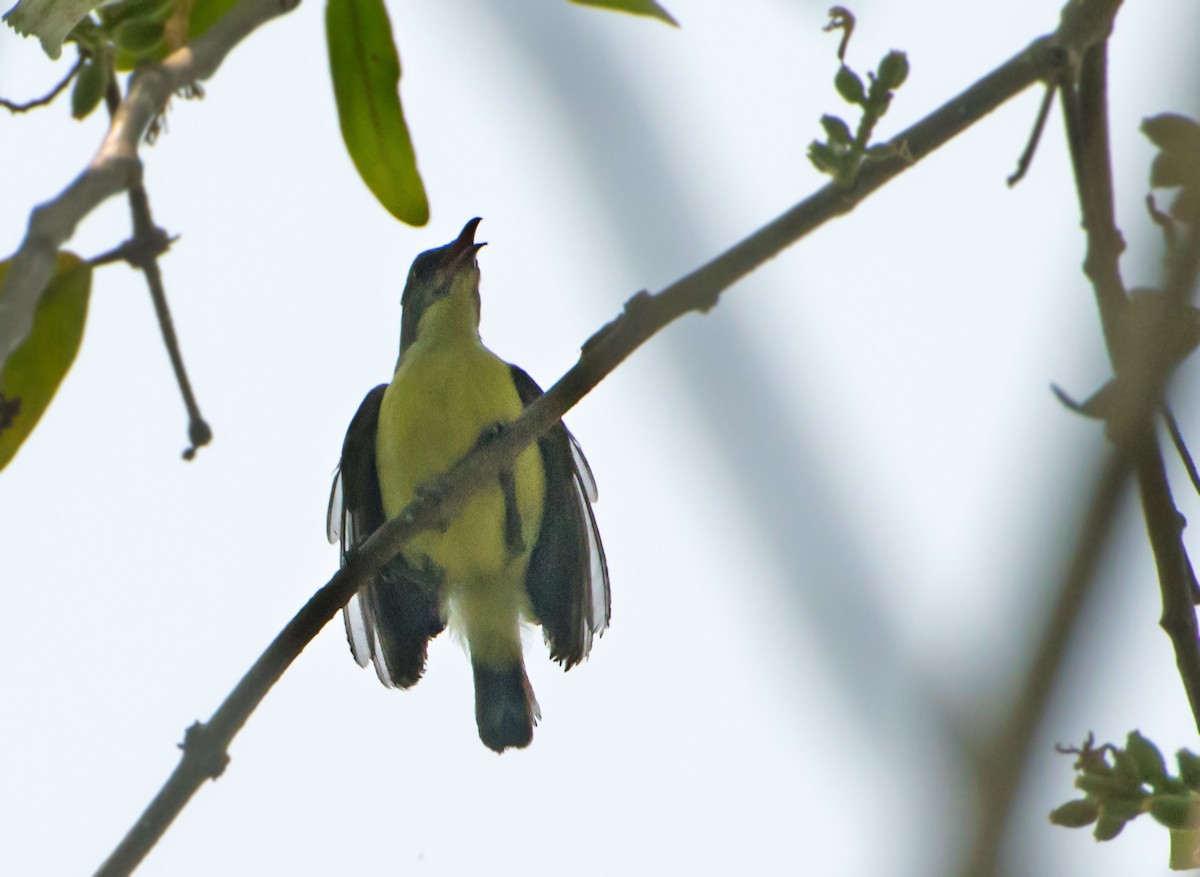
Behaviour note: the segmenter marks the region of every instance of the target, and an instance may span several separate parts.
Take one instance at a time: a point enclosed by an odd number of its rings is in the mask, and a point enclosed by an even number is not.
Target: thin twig
[[[1158,568],[1162,605],[1160,625],[1171,641],[1178,671],[1190,704],[1196,725],[1200,730],[1200,626],[1197,621],[1196,605],[1200,590],[1182,539],[1183,518],[1173,503],[1162,460],[1159,455],[1156,461],[1147,460],[1144,473],[1138,470],[1143,489],[1143,504],[1147,527]],[[1196,288],[1200,267],[1200,230],[1193,225],[1180,238],[1168,257],[1164,292],[1170,302],[1187,303]],[[1159,347],[1144,352],[1146,363],[1142,370],[1147,376],[1144,382],[1152,386],[1152,399],[1161,400],[1165,391],[1166,375],[1158,375],[1166,368],[1155,360]],[[1189,476],[1193,477],[1194,467],[1189,466]]]
[[[1012,188],[1026,175],[1037,149],[1058,88],[1057,82],[1049,82],[1047,86],[1035,122],[1025,149],[1019,159],[1017,167],[1013,174],[1007,178],[1007,185]]]
[[[704,312],[715,306],[724,290],[829,220],[849,212],[870,194],[1024,89],[1057,71],[1063,58],[1051,36],[1039,40],[893,140],[882,158],[866,163],[851,191],[831,183],[724,253],[657,294],[642,292],[628,300],[621,315],[593,335],[583,346],[579,362],[492,441],[477,448],[437,482],[438,488],[418,490],[418,499],[376,531],[280,633],[208,721],[189,732],[181,761],[153,801],[97,874],[105,877],[128,874],[147,854],[202,783],[224,765],[229,744],[263,698],[303,648],[365,582],[393,557],[413,535],[455,516],[475,489],[496,479],[499,470],[513,463],[520,451],[548,429],[637,348],[670,322],[691,311]]]
[[[1171,440],[1180,459],[1184,466],[1194,490],[1200,496],[1200,475],[1197,471],[1196,467],[1178,424],[1169,405],[1163,407],[1163,414]]]
[[[19,103],[0,97],[0,105],[16,115],[50,103],[63,91],[76,75],[83,63],[84,58],[80,56],[63,79],[48,93],[40,98],[33,99],[24,103]]]
[[[191,444],[183,453],[184,460],[192,460],[198,448],[208,444],[212,437],[211,429],[201,414],[190,384],[168,305],[157,255],[153,248],[146,248],[134,264],[142,270],[147,282],[163,338],[188,414],[189,422],[188,433]],[[133,186],[128,193],[133,219],[135,240],[161,241],[163,246],[169,245],[169,237],[153,223],[145,188],[139,183]]]
[[[119,257],[143,272],[150,292],[160,329],[189,418],[188,436],[191,444],[182,454],[185,460],[193,460],[198,448],[208,444],[212,437],[211,429],[201,414],[190,384],[167,300],[158,258],[169,249],[173,239],[154,223],[144,185],[139,181],[130,187],[128,194],[132,219],[133,232],[132,239],[113,250],[89,261],[94,265],[112,261]],[[106,89],[105,98],[110,115],[115,115],[122,101],[115,77],[110,76]]]

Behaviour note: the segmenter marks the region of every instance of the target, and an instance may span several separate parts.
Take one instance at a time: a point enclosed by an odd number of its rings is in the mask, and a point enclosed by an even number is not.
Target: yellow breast
[[[417,487],[431,477],[446,471],[476,445],[483,430],[497,423],[508,422],[519,415],[523,407],[512,380],[509,366],[479,343],[423,346],[419,340],[405,355],[382,400],[377,435],[377,463],[385,515],[392,517],[413,499]],[[449,584],[460,584],[502,575],[512,587],[523,586],[524,568],[541,524],[544,472],[536,444],[520,454],[514,468],[517,501],[526,551],[514,557],[505,539],[504,495],[497,482],[479,490],[445,532],[428,531],[415,538],[403,552],[409,561],[420,568],[426,558],[445,572]]]

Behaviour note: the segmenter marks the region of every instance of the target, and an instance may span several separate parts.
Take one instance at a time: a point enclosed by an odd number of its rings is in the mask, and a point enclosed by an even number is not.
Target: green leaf
[[[326,0],[326,30],[333,86],[341,130],[348,151],[363,181],[386,209],[401,221],[417,226],[426,224],[429,214],[428,200],[416,165],[416,158],[399,99],[398,86],[401,70],[389,19],[382,0]]]
[[[189,16],[187,37],[189,41],[196,39],[207,31],[213,24],[227,13],[237,4],[237,0],[193,0]]]
[[[678,23],[663,7],[653,0],[571,0],[574,4],[608,9],[638,15],[653,17],[678,28]]]
[[[87,313],[92,275],[91,266],[74,254],[62,252],[57,255],[56,270],[37,305],[31,333],[10,356],[0,377],[0,470],[6,466],[38,422],[70,367],[79,348]],[[10,265],[10,261],[0,262],[0,284]]]
[[[118,25],[113,32],[114,41],[120,51],[140,57],[151,53],[163,43],[165,28],[163,23],[150,17],[129,19]]]
[[[79,70],[72,92],[72,116],[79,121],[86,118],[98,105],[104,96],[112,72],[107,52],[85,60]]]

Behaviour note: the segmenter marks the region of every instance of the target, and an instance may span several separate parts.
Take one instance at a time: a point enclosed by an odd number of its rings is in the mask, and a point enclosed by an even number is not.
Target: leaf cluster
[[[842,187],[852,186],[862,163],[873,151],[870,140],[876,124],[886,113],[896,90],[907,80],[909,65],[905,52],[892,50],[882,58],[876,70],[867,74],[869,85],[865,85],[861,77],[843,62],[834,77],[835,89],[844,101],[861,109],[861,117],[853,133],[848,123],[838,116],[830,114],[823,115],[820,120],[827,139],[813,141],[808,148],[808,158],[819,171],[832,177]]]
[[[1169,773],[1165,759],[1155,744],[1135,730],[1129,733],[1123,749],[1111,744],[1094,746],[1094,737],[1091,733],[1080,747],[1059,747],[1060,752],[1078,756],[1073,766],[1077,773],[1074,785],[1084,792],[1084,796],[1064,803],[1049,814],[1050,823],[1063,827],[1078,828],[1094,825],[1093,835],[1097,841],[1108,841],[1118,836],[1129,822],[1146,812],[1171,831],[1170,868],[1178,870],[1200,867],[1200,756],[1185,748],[1176,753],[1177,774]]]

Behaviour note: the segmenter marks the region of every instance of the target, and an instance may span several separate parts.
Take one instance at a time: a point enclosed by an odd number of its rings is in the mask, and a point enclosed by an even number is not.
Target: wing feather
[[[343,610],[344,626],[353,656],[361,667],[373,662],[379,679],[387,686],[406,688],[416,683],[424,670],[428,639],[442,630],[437,596],[397,556],[378,578],[355,595]],[[376,439],[379,410],[387,385],[377,386],[365,397],[347,431],[327,513],[327,536],[340,544],[341,563],[385,521],[376,463]]]
[[[542,626],[551,657],[569,669],[588,656],[594,636],[607,628],[610,618],[610,593],[607,565],[591,504],[596,495],[594,478],[579,446],[561,421],[538,440],[546,476],[542,526],[530,557],[525,584],[534,613]],[[524,406],[543,395],[541,389],[526,372],[511,365],[513,379]]]

